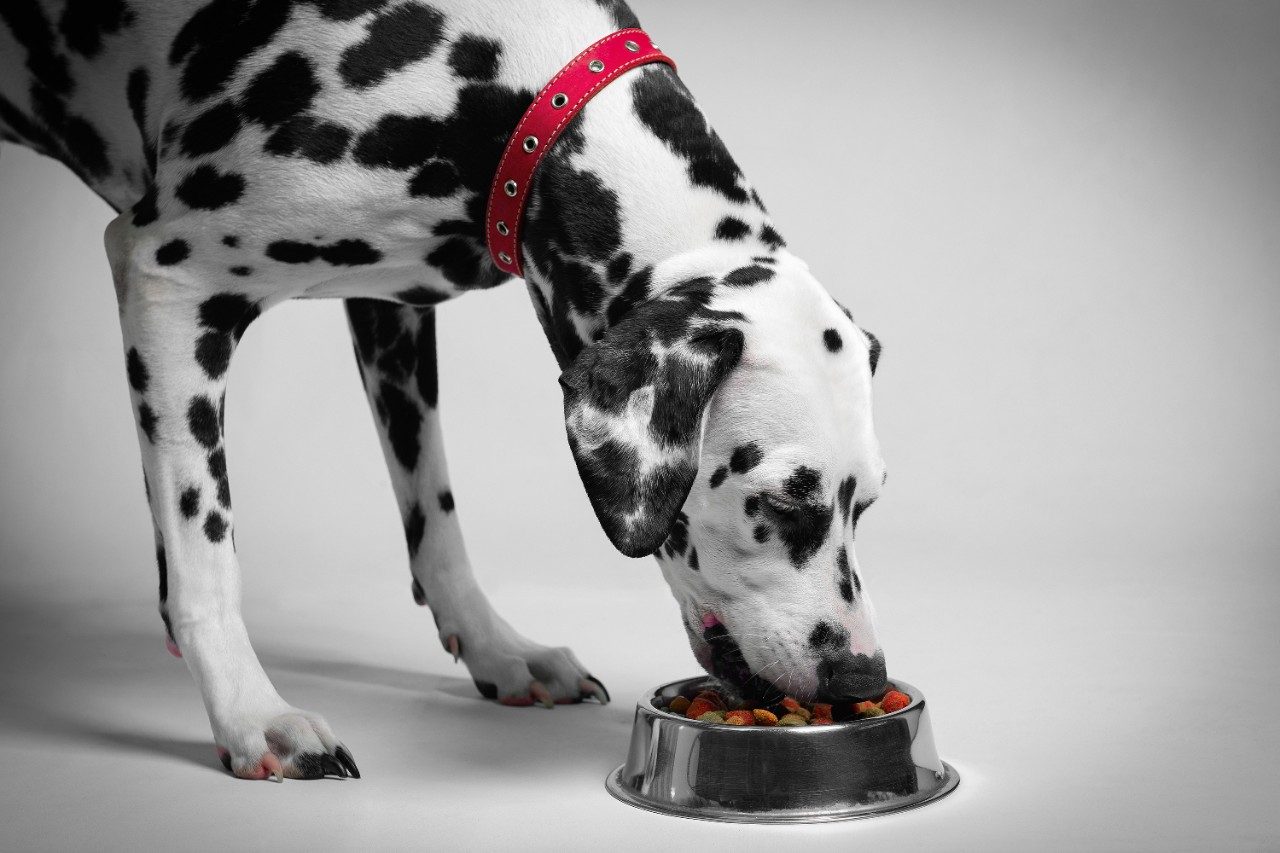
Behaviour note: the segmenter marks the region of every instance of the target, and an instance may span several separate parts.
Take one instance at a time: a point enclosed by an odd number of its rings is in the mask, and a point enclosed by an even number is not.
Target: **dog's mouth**
[[[702,618],[702,638],[710,650],[710,664],[707,668],[713,676],[733,687],[746,698],[769,704],[782,700],[784,693],[766,679],[753,674],[743,655],[739,644],[726,627],[711,613]]]

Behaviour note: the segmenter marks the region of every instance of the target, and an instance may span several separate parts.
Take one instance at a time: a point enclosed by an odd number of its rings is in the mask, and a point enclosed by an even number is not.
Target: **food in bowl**
[[[878,717],[900,711],[912,703],[909,695],[894,688],[887,691],[878,700],[830,703],[815,702],[807,705],[789,696],[785,696],[777,703],[765,705],[745,700],[732,701],[719,691],[701,688],[692,696],[678,694],[663,703],[661,699],[655,699],[655,706],[674,714],[705,723],[733,726],[795,727],[831,724],[840,721]]]

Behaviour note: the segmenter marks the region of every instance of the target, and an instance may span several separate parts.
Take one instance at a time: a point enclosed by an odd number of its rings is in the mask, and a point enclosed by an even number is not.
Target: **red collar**
[[[517,125],[505,147],[489,193],[486,218],[486,240],[493,261],[502,271],[523,277],[519,246],[522,221],[530,187],[537,167],[568,124],[594,95],[626,71],[643,64],[662,62],[675,67],[675,62],[659,50],[643,30],[633,28],[617,31],[594,43],[566,64],[538,94]]]

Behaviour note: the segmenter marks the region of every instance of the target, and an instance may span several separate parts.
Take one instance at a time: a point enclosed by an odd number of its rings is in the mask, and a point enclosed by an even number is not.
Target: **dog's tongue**
[[[722,624],[718,618],[713,613],[707,612],[702,618],[702,626],[706,629],[712,628]]]

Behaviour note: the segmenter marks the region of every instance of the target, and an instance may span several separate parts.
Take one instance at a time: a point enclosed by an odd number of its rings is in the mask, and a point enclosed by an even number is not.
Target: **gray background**
[[[471,296],[440,310],[443,415],[461,517],[482,582],[515,625],[541,641],[570,644],[612,689],[615,704],[520,712],[480,704],[464,672],[438,651],[429,616],[412,605],[400,527],[338,303],[289,304],[264,317],[247,335],[233,369],[227,422],[248,623],[285,698],[325,713],[357,755],[365,780],[276,786],[233,782],[216,765],[202,708],[183,666],[166,656],[154,607],[155,569],[102,232],[110,213],[62,167],[10,146],[0,156],[0,697],[0,846],[19,848],[171,842],[187,847],[516,845],[537,848],[719,844],[741,850],[837,842],[915,848],[1275,849],[1280,844],[1276,648],[1280,384],[1280,3],[789,3],[636,0],[635,5],[765,199],[792,248],[886,345],[876,386],[877,428],[891,472],[887,494],[860,526],[859,557],[878,606],[890,670],[927,691],[941,752],[964,776],[956,795],[922,811],[840,826],[787,829],[703,825],[639,813],[609,799],[600,782],[623,755],[632,705],[646,687],[695,670],[655,564],[617,556],[596,526],[564,443],[555,365],[520,285]]]

